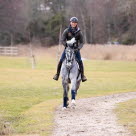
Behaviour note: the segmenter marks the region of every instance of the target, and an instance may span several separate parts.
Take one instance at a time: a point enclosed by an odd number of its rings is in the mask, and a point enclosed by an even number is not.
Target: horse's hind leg
[[[68,100],[68,95],[69,87],[68,83],[64,81],[62,81],[63,89],[64,90],[63,93],[63,107],[66,107],[67,109],[69,98]]]
[[[73,100],[74,99],[75,101],[76,95],[76,81],[74,80],[72,80],[71,85],[71,99]]]
[[[78,90],[80,86],[80,82],[82,81],[77,81],[76,90],[76,96],[77,94],[77,90]]]

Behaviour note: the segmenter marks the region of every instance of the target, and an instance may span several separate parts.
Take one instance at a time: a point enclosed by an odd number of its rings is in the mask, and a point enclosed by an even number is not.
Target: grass
[[[56,71],[56,60],[46,55],[41,57],[36,57],[37,65],[36,69],[32,70],[29,59],[25,57],[0,57],[0,125],[1,129],[0,130],[0,134],[10,133],[19,135],[20,134],[34,134],[48,136],[52,132],[53,120],[53,113],[55,108],[58,104],[62,103],[62,92],[61,79],[57,82],[52,80],[52,78]],[[136,62],[109,61],[98,61],[88,60],[84,61],[85,67],[85,73],[89,81],[81,84],[80,90],[77,97],[79,98],[96,96],[105,95],[116,93],[128,92],[132,91],[136,91]],[[5,124],[6,128],[4,126]]]
[[[136,45],[131,46],[119,45],[120,46],[116,45],[85,45],[85,46],[82,51],[82,55],[83,54],[85,58],[95,59],[110,60],[122,60],[126,61],[127,60],[136,61]]]
[[[120,103],[118,104],[116,109],[115,111],[118,117],[118,122],[124,125],[126,128],[127,129],[131,132],[132,132],[132,136],[136,136],[136,99],[132,99],[134,100],[130,100],[126,102]]]

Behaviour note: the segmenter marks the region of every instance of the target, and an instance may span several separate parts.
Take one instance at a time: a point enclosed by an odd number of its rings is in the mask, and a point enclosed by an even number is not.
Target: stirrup
[[[52,78],[57,81],[59,79],[59,75],[57,74]]]
[[[87,80],[87,79],[83,74],[82,78],[82,82],[88,81]]]

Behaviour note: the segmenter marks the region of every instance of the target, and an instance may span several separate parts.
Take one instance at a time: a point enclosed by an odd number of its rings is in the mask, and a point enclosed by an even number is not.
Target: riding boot
[[[59,61],[57,68],[57,72],[54,76],[53,79],[57,81],[59,78],[61,68],[62,64],[62,61]]]
[[[82,60],[81,62],[80,60],[79,64],[81,75],[82,82],[88,81],[87,80],[87,79],[84,74],[84,68]]]

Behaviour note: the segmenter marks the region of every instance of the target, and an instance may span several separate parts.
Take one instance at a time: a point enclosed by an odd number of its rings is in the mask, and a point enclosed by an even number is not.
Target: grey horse
[[[63,62],[61,70],[62,82],[64,92],[63,93],[63,108],[68,108],[66,107],[70,104],[69,103],[68,93],[70,89],[70,83],[71,85],[71,106],[73,107],[77,106],[75,104],[75,100],[77,92],[77,91],[79,88],[81,80],[81,77],[78,64],[75,57],[75,52],[73,48],[69,46],[65,49],[65,54],[66,56],[64,61]]]

